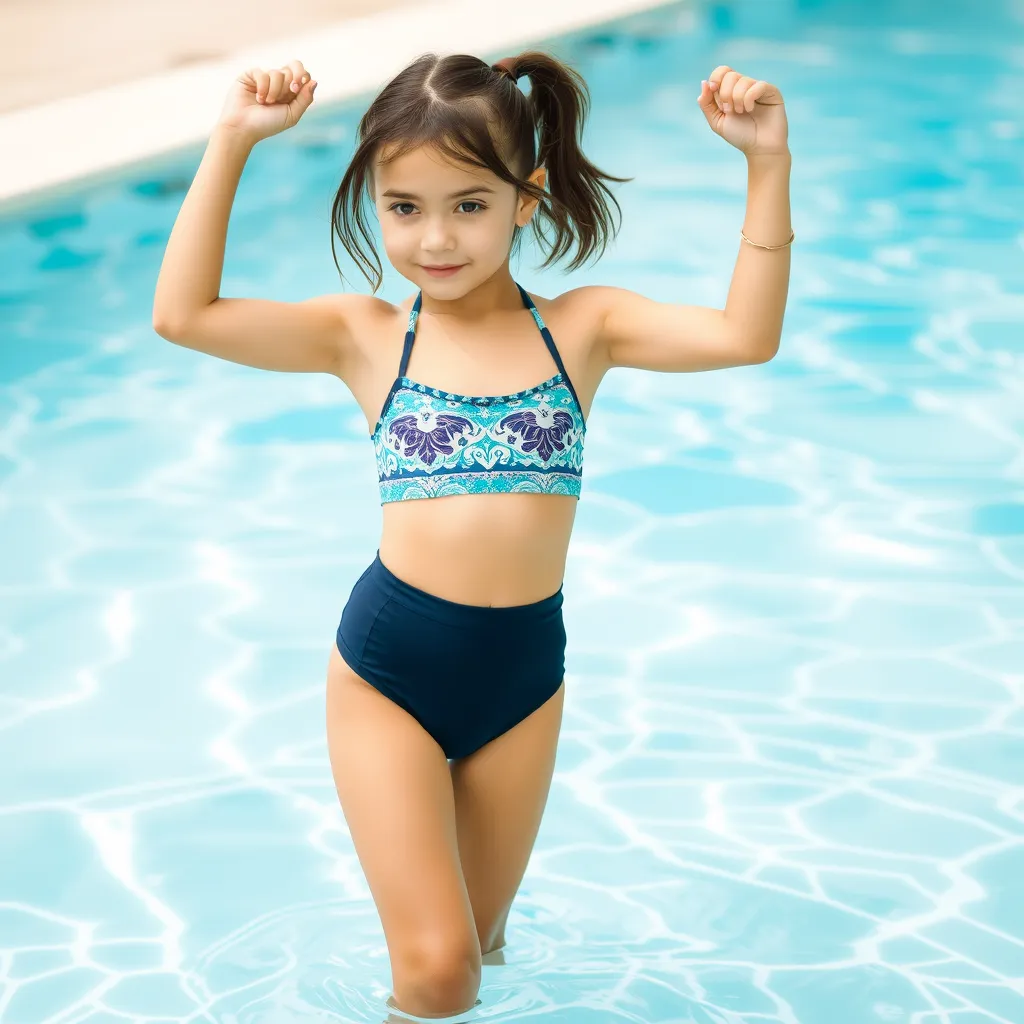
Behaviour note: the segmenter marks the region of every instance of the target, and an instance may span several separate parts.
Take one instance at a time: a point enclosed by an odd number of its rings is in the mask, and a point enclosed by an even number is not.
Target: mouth
[[[451,276],[464,267],[466,265],[421,265],[426,272],[436,277],[446,277]]]

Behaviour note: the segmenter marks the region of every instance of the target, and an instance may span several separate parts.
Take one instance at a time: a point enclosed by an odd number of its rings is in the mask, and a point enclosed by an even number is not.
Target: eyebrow
[[[446,197],[448,200],[452,200],[464,197],[470,195],[483,193],[494,194],[494,189],[482,184],[476,186],[461,190],[451,194]],[[382,197],[394,198],[409,201],[418,201],[422,198],[415,194],[402,192],[395,190],[388,190],[381,193]]]

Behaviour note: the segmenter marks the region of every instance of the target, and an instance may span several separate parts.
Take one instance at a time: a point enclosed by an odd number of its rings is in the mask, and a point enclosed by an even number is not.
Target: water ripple
[[[480,1005],[459,1019],[658,1024],[1017,1024],[1024,1019],[1024,372],[1020,205],[1024,144],[1012,99],[1023,87],[1019,9],[1009,0],[974,9],[901,0],[864,12],[849,0],[808,3],[681,4],[564,42],[593,88],[595,117],[589,145],[597,164],[638,177],[621,191],[625,229],[605,261],[574,279],[630,286],[659,298],[706,304],[724,301],[744,196],[743,164],[706,134],[690,95],[710,59],[749,64],[784,87],[793,125],[796,249],[783,352],[767,367],[673,377],[618,370],[608,377],[590,420],[587,480],[566,576],[569,675],[563,734],[548,812],[498,962],[486,963]],[[140,181],[130,174],[0,223],[1,303],[10,340],[0,372],[0,523],[4,532],[0,634],[0,822],[0,1018],[6,1023],[392,1021],[384,938],[332,787],[321,717],[327,653],[347,591],[373,552],[380,519],[364,422],[334,379],[257,373],[163,344],[148,325],[159,252],[194,166],[189,156]],[[296,237],[323,238],[323,212],[340,163],[311,158],[308,140],[283,138],[254,155],[232,224],[224,290],[296,299],[337,288],[329,252],[294,251]],[[331,145],[351,139],[356,107],[336,111]],[[522,273],[524,284],[549,295],[563,282]],[[979,76],[1002,84],[977,106]]]

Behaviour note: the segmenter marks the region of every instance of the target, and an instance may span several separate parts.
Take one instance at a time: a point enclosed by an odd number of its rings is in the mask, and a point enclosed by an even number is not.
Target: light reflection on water
[[[571,280],[630,286],[658,298],[717,305],[725,299],[746,188],[742,159],[710,136],[693,103],[698,80],[724,61],[780,83],[791,111],[797,243],[783,351],[769,366],[677,377],[619,371],[609,376],[591,417],[585,487],[566,582],[570,677],[557,775],[537,848],[510,922],[506,964],[485,967],[481,1004],[467,1019],[590,1021],[971,1024],[1024,1021],[1024,789],[1024,592],[1022,267],[1020,6],[747,1],[675,7],[560,44],[590,81],[595,103],[589,151],[599,165],[637,179],[620,190],[626,227],[605,261]],[[0,797],[0,1016],[6,1024],[136,1021],[382,1021],[390,982],[382,933],[336,802],[326,758],[321,699],[327,653],[347,591],[374,551],[379,515],[364,421],[336,380],[263,374],[165,345],[148,327],[152,287],[167,233],[195,163],[195,153],[150,180],[123,179],[0,224],[6,340],[2,363],[3,671]],[[259,149],[245,175],[232,225],[223,293],[296,299],[337,287],[327,247],[327,209],[360,109],[351,105]],[[535,275],[525,258],[519,279],[543,295],[564,287],[559,274]]]

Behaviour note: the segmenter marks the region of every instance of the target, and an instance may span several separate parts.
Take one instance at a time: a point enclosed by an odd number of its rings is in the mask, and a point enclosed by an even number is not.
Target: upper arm
[[[775,353],[761,350],[740,335],[726,319],[724,310],[707,307],[657,302],[629,290],[613,287],[595,287],[592,298],[600,307],[598,347],[607,368],[619,366],[666,372],[698,371],[746,365],[767,361]]]
[[[351,308],[362,296],[328,295],[293,303],[258,299],[219,298],[180,323],[166,323],[154,320],[154,327],[158,334],[174,343],[230,361],[263,369],[290,372],[326,372],[341,376],[352,347]]]

